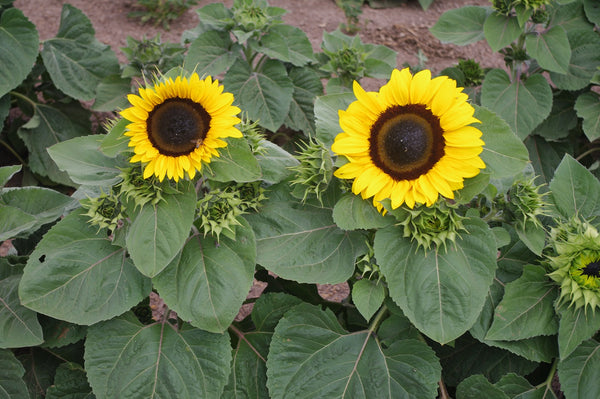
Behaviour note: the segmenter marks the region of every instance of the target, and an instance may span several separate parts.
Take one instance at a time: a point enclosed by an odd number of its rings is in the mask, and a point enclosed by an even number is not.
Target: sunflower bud
[[[539,227],[543,227],[538,217],[546,215],[546,203],[543,198],[547,195],[539,193],[540,186],[534,185],[534,179],[522,181],[516,181],[509,190],[507,194],[507,209],[515,219],[517,224],[523,228],[528,222],[532,222]]]
[[[462,217],[458,215],[454,207],[443,201],[438,201],[432,207],[421,206],[410,209],[405,209],[393,212],[398,220],[404,218],[398,225],[404,226],[404,236],[417,242],[418,247],[422,247],[426,250],[431,249],[432,244],[436,247],[446,247],[447,242],[454,242],[459,235],[459,231],[465,229],[462,223]]]
[[[289,168],[296,173],[295,179],[291,182],[294,186],[294,194],[299,197],[301,196],[304,203],[310,194],[314,194],[321,203],[322,201],[321,196],[331,181],[333,172],[333,164],[331,156],[327,148],[321,142],[311,140],[300,147],[302,151],[295,157],[299,160],[300,164]]]
[[[355,264],[360,273],[362,278],[366,278],[370,280],[374,280],[377,279],[377,281],[381,280],[383,276],[380,271],[379,265],[376,262],[373,245],[371,241],[369,239],[366,243],[368,251],[362,256],[356,259]]]
[[[198,201],[198,206],[197,206],[199,218],[196,220],[196,224],[199,229],[203,230],[205,236],[209,233],[217,237],[217,241],[219,241],[221,233],[230,238],[235,240],[235,226],[241,225],[237,217],[244,213],[241,208],[242,202],[237,193],[229,190],[214,189],[206,193],[202,199]]]
[[[252,152],[254,156],[262,155],[266,152],[266,148],[264,147],[265,137],[262,132],[262,129],[258,126],[258,122],[252,122],[248,119],[246,115],[243,115],[239,126],[239,130],[243,133],[242,134],[246,139],[250,147]]]
[[[465,79],[465,86],[477,86],[481,85],[484,76],[484,72],[479,63],[471,59],[465,60],[462,59],[458,61],[458,68],[463,72]]]
[[[501,14],[508,15],[510,12],[513,6],[513,1],[511,0],[491,0],[492,6],[495,11]]]
[[[124,215],[122,213],[122,206],[117,196],[112,192],[109,194],[102,194],[101,197],[85,199],[81,201],[82,208],[87,209],[86,215],[90,218],[89,223],[99,227],[99,229],[104,228],[114,231],[118,226],[120,220],[124,219]]]
[[[557,256],[550,256],[548,264],[552,271],[548,276],[559,284],[561,291],[559,302],[568,302],[576,308],[591,306],[592,312],[600,304],[600,241],[597,229],[589,223],[575,218],[551,230],[551,241]]]
[[[235,185],[233,189],[236,191],[241,201],[239,207],[242,211],[246,211],[250,209],[257,211],[262,201],[266,200],[265,191],[263,187],[261,187],[261,183],[257,181],[258,182],[240,183]]]
[[[522,5],[527,9],[533,9],[535,10],[542,6],[549,4],[550,4],[551,0],[517,0],[515,5]]]
[[[241,1],[236,1],[234,7],[233,18],[239,28],[246,32],[261,31],[268,27],[270,20],[266,8],[261,7],[254,4],[254,1],[243,0]]]
[[[170,191],[174,189],[171,189],[168,183],[161,183],[157,177],[153,175],[146,179],[143,178],[143,174],[141,169],[138,165],[134,167],[123,169],[120,176],[123,180],[119,185],[120,189],[119,195],[126,201],[133,200],[135,204],[135,209],[138,206],[143,207],[144,204],[149,203],[155,205],[163,199],[162,194],[164,190]]]
[[[366,69],[364,60],[366,55],[363,52],[356,48],[344,46],[344,47],[336,52],[331,52],[324,50],[324,52],[328,55],[330,59],[329,63],[332,70],[342,81],[344,85],[350,86],[354,80],[360,80],[365,74]]]

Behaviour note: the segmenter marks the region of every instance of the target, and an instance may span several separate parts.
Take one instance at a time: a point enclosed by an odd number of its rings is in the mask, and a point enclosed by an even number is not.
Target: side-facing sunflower
[[[372,197],[374,205],[380,209],[382,200],[389,198],[394,209],[405,203],[411,208],[417,203],[433,206],[440,194],[448,198],[454,198],[453,191],[462,188],[464,179],[478,174],[485,166],[479,155],[482,151],[481,131],[469,124],[480,122],[473,117],[474,109],[467,101],[468,97],[451,78],[442,76],[431,79],[430,71],[424,70],[412,76],[407,68],[393,71],[389,82],[380,88],[379,92],[367,92],[355,81],[353,89],[357,99],[345,110],[339,110],[339,121],[343,132],[338,134],[332,147],[333,152],[346,157],[350,161],[335,172],[335,176],[345,179],[354,179],[352,191],[366,199]]]
[[[134,148],[135,155],[130,159],[131,163],[141,162],[146,164],[143,177],[147,178],[154,174],[161,182],[165,176],[176,181],[184,177],[185,171],[191,179],[202,167],[202,162],[210,163],[212,156],[219,156],[217,149],[224,147],[228,144],[221,139],[227,137],[242,137],[241,132],[234,126],[241,121],[235,116],[240,113],[240,109],[232,105],[234,98],[231,93],[223,92],[223,86],[209,76],[202,81],[195,72],[188,78],[179,76],[174,80],[170,78],[163,82],[157,82],[152,87],[139,89],[139,95],[128,94],[128,99],[132,106],[124,110],[119,114],[129,121],[125,135],[130,136],[129,146]]]

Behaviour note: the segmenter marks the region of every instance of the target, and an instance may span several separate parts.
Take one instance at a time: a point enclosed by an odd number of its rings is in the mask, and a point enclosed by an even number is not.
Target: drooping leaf
[[[583,129],[586,136],[591,142],[600,137],[600,96],[591,91],[582,94],[578,97],[575,105],[575,109],[579,117],[583,119]]]
[[[0,280],[0,330],[2,333],[0,336],[0,348],[15,348],[38,345],[43,342],[42,328],[39,323],[35,312],[22,306],[19,299],[17,290],[20,279],[20,275],[14,275]]]
[[[383,283],[363,278],[355,283],[352,287],[352,300],[358,310],[368,322],[382,305],[385,298],[385,289]]]
[[[459,45],[464,45],[476,42],[485,38],[484,31],[484,24],[491,10],[482,7],[470,6],[452,9],[443,13],[434,26],[430,29],[431,33],[444,43],[451,43]]]
[[[193,325],[207,331],[222,332],[226,330],[238,312],[252,285],[256,255],[256,246],[253,231],[243,219],[242,226],[236,226],[236,235],[235,240],[222,236],[218,242],[211,236],[203,237],[197,233],[190,237],[180,254],[157,276],[153,280],[155,286],[167,305],[177,312],[179,316]]]
[[[102,44],[96,40],[94,29],[89,19],[78,9],[66,3],[62,9],[60,26],[57,36],[44,42],[44,46],[41,52],[44,63],[54,84],[66,94],[80,100],[91,100],[95,98],[97,87],[104,78],[111,75],[119,74],[119,62],[114,52],[106,45]]]
[[[83,215],[83,210],[76,210],[61,220],[45,235],[29,258],[19,286],[19,295],[23,305],[36,311],[55,318],[79,324],[89,325],[119,315],[138,303],[150,293],[150,281],[139,274],[126,254],[125,249],[113,246],[103,230],[104,236],[98,233],[97,228],[89,225],[87,216]]]
[[[558,322],[555,316],[553,304],[556,298],[557,292],[556,286],[548,281],[545,270],[539,266],[526,265],[523,271],[523,275],[518,279],[506,285],[504,297],[496,308],[493,322],[487,334],[485,339],[496,340],[506,340],[510,341],[524,339],[542,335],[552,335],[556,333],[558,328]]]
[[[295,66],[301,67],[314,60],[312,45],[305,32],[297,27],[285,24],[272,26],[265,35],[260,38],[260,45],[256,50],[265,54],[271,58],[277,59],[284,62],[288,62]]]
[[[292,397],[297,398],[337,397],[394,398],[408,397],[421,398],[435,398],[441,370],[437,359],[430,348],[422,342],[414,340],[398,340],[385,349],[381,347],[368,331],[349,333],[342,329],[331,310],[323,311],[313,305],[300,304],[285,314],[275,330],[267,362],[267,385],[272,398]]]
[[[600,385],[596,383],[600,378],[600,344],[594,340],[587,340],[580,345],[566,358],[558,362],[558,374],[560,381],[562,390],[567,398],[593,398],[600,397]]]
[[[192,225],[196,208],[196,193],[192,182],[185,181],[178,185],[179,192],[164,194],[163,199],[156,204],[146,203],[135,216],[127,233],[126,242],[128,251],[134,264],[141,273],[149,277],[154,277],[164,269],[175,257],[184,245]]]
[[[564,74],[568,72],[569,61],[571,57],[571,50],[566,32],[562,26],[555,26],[544,32],[536,33],[526,36],[526,44],[528,53],[537,60],[540,66],[546,70]]]
[[[447,343],[461,335],[471,327],[477,318],[485,302],[488,289],[494,277],[496,266],[496,240],[485,223],[471,219],[464,225],[469,233],[465,232],[453,243],[448,243],[446,248],[438,248],[425,251],[409,239],[403,237],[403,230],[396,226],[387,227],[377,231],[374,245],[375,255],[382,272],[386,278],[390,296],[402,309],[405,314],[418,329],[431,338],[440,343]]]
[[[214,76],[222,73],[232,66],[238,57],[240,57],[241,46],[232,42],[228,32],[222,32],[214,30],[208,30],[196,38],[190,45],[184,63],[186,70],[193,70],[199,74],[199,76],[210,75]]]
[[[550,113],[552,105],[552,94],[550,86],[544,77],[539,74],[532,75],[526,80],[511,81],[509,76],[504,70],[494,69],[486,74],[481,93],[481,101],[482,105],[496,113],[506,121],[520,139],[524,140]]]
[[[246,216],[256,234],[257,246],[260,250],[257,255],[257,262],[283,278],[303,283],[341,283],[353,274],[355,257],[362,253],[364,240],[359,232],[346,232],[339,229],[333,221],[331,209],[305,204],[298,199],[291,196],[289,186],[283,182],[267,192],[268,200],[263,204],[260,213]]]
[[[239,104],[244,104],[245,110],[251,120],[258,121],[260,125],[272,131],[276,131],[283,123],[288,113],[293,94],[293,84],[286,71],[285,66],[278,60],[267,60],[260,71],[253,72],[245,61],[237,60],[230,68],[224,80],[225,89],[233,93]]]
[[[4,11],[0,18],[0,98],[20,84],[27,76],[31,70],[38,54],[39,39],[36,27],[24,16],[22,11],[16,8],[11,8]]]
[[[564,217],[569,218],[577,215],[582,218],[589,220],[600,215],[600,204],[597,200],[600,196],[600,182],[582,165],[570,156],[566,154],[555,172],[554,177],[549,185],[551,192],[551,197],[555,205],[559,211]]]
[[[209,179],[222,182],[235,181],[240,183],[254,181],[261,177],[261,169],[258,161],[252,152],[246,140],[237,138],[228,138],[224,140],[228,143],[227,147],[219,149],[219,157],[213,157],[210,162],[202,172]]]
[[[583,341],[591,338],[600,328],[600,315],[592,311],[586,311],[585,307],[581,307],[576,309],[565,304],[556,309],[560,317],[558,336],[558,342],[561,360],[567,358]]]
[[[131,312],[122,316],[90,327],[86,342],[85,363],[89,381],[97,398],[153,397],[186,399],[219,398],[230,372],[231,351],[228,336],[224,334],[214,334],[185,326],[179,330],[167,322],[142,325]]]
[[[483,27],[484,34],[487,41],[493,51],[496,52],[509,45],[518,38],[522,31],[517,18],[513,16],[508,16],[498,13],[491,13],[485,20]]]
[[[0,368],[0,397],[8,399],[29,399],[29,394],[23,378],[25,371],[22,365],[15,357],[11,350],[5,349],[0,349],[0,364],[3,364]]]

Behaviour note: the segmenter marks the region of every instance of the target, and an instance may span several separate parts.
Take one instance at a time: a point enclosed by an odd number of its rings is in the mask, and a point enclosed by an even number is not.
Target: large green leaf
[[[571,59],[571,50],[566,32],[564,28],[560,26],[555,26],[548,30],[540,33],[532,33],[526,37],[526,44],[528,53],[537,60],[538,64],[543,68],[549,71],[560,73],[567,73],[570,57]]]
[[[21,10],[15,8],[11,8],[3,12],[0,18],[0,98],[16,87],[24,80],[31,70],[38,54],[39,38],[35,25],[30,22],[23,14]]]
[[[211,332],[222,332],[226,330],[238,312],[252,285],[256,255],[256,246],[253,231],[243,219],[242,226],[236,226],[236,236],[234,240],[222,236],[218,243],[212,236],[204,237],[197,233],[189,238],[182,251],[165,270],[153,279],[156,288],[165,302],[183,318],[195,326]]]
[[[252,71],[245,61],[237,60],[230,68],[224,80],[224,84],[227,90],[233,93],[237,101],[242,104],[250,119],[258,121],[260,125],[272,131],[276,131],[283,123],[289,111],[294,89],[285,67],[279,60],[267,60],[259,71]]]
[[[560,381],[562,390],[567,398],[579,399],[596,398],[600,397],[600,384],[596,383],[600,380],[600,344],[594,340],[589,340],[584,342],[573,351],[569,357],[562,359],[558,364],[558,374]]]
[[[441,368],[433,352],[425,343],[415,340],[398,340],[384,350],[368,330],[349,333],[342,329],[333,313],[329,310],[323,311],[313,305],[300,304],[285,314],[276,328],[273,336],[267,361],[267,385],[272,398],[276,399],[285,397],[302,398],[341,398],[345,397],[360,398],[435,398],[437,394],[437,382],[440,377]]]
[[[474,116],[481,121],[481,124],[476,124],[475,127],[482,131],[482,139],[485,143],[481,157],[486,165],[485,173],[489,173],[491,178],[503,178],[513,176],[521,172],[529,161],[528,152],[522,141],[516,136],[506,122],[493,112],[485,108],[476,106]]]
[[[260,213],[249,215],[246,218],[252,226],[256,234],[258,251],[257,262],[283,278],[306,283],[341,283],[351,276],[354,270],[354,261],[357,255],[361,254],[364,247],[364,240],[359,232],[346,232],[339,229],[333,221],[331,209],[304,204],[298,199],[291,196],[289,186],[282,183],[267,192],[268,199],[263,205]]]
[[[47,176],[56,182],[68,185],[73,185],[67,174],[60,171],[47,152],[47,148],[58,143],[72,138],[89,134],[91,129],[89,121],[89,112],[84,110],[77,106],[67,108],[40,104],[36,104],[34,116],[18,130],[18,135],[25,143],[29,151],[29,159],[28,166],[34,172],[43,176]]]
[[[149,294],[151,288],[150,281],[138,273],[124,249],[112,245],[104,229],[99,235],[97,228],[89,225],[88,217],[84,215],[82,210],[76,210],[64,218],[45,235],[29,258],[19,288],[19,294],[22,304],[36,311],[55,318],[79,324],[89,325],[119,315],[138,303]]]
[[[582,218],[589,220],[600,215],[600,203],[597,198],[600,198],[600,182],[582,165],[570,156],[566,154],[555,172],[554,177],[550,183],[551,197],[555,205],[561,214],[567,218],[572,217],[576,215]]]
[[[487,8],[475,6],[467,6],[459,8],[452,9],[443,13],[434,26],[430,29],[431,33],[444,43],[452,43],[460,45],[466,45],[484,39],[484,24],[491,10]]]
[[[104,155],[100,150],[104,136],[98,135],[77,137],[54,145],[47,150],[50,156],[60,169],[68,173],[71,180],[79,184],[94,185],[105,187],[109,187],[122,180],[119,176],[121,172],[120,168],[127,166],[126,163],[116,158],[111,158]]]
[[[316,136],[329,148],[333,143],[335,138],[342,130],[339,124],[338,113],[340,109],[344,110],[356,99],[353,93],[340,93],[321,96],[316,99],[314,108],[316,123]]]
[[[549,115],[552,105],[552,91],[546,79],[540,74],[531,75],[526,81],[512,81],[507,73],[500,69],[494,69],[486,74],[481,93],[481,104],[496,113],[505,120],[522,141]]]
[[[303,66],[314,60],[312,45],[305,32],[297,27],[285,24],[280,25],[275,25],[270,28],[266,34],[261,37],[260,42],[260,46],[256,49],[271,58],[277,59],[284,62],[288,62],[295,66]]]
[[[127,248],[135,265],[142,274],[153,277],[162,271],[175,257],[184,245],[189,235],[193,221],[196,208],[196,193],[193,183],[189,181],[183,181],[178,187],[178,192],[163,195],[163,199],[156,204],[146,203],[136,215],[127,233],[126,242]]]
[[[196,71],[200,76],[209,75],[217,75],[225,71],[232,66],[236,59],[240,56],[242,48],[238,45],[233,43],[228,32],[221,32],[214,30],[210,30],[203,33],[190,44],[184,63],[186,69]]]
[[[558,140],[568,137],[570,131],[576,127],[578,123],[577,115],[574,106],[577,97],[574,93],[567,91],[555,91],[553,94],[553,103],[551,113],[531,134],[541,136],[548,140]]]
[[[234,181],[239,182],[250,182],[260,179],[261,175],[261,169],[258,161],[252,152],[246,140],[237,138],[226,138],[225,141],[229,144],[224,148],[219,148],[219,157],[213,157],[210,163],[203,166],[206,168],[203,172],[204,176],[209,179],[222,182]]]
[[[96,397],[100,399],[111,398],[145,397],[186,399],[219,398],[230,372],[231,350],[228,336],[224,334],[214,334],[186,326],[179,329],[167,322],[142,325],[132,313],[127,313],[121,317],[94,325],[89,330],[86,342],[85,355],[85,366],[90,384]]]
[[[17,290],[20,279],[20,275],[14,275],[0,280],[0,331],[2,331],[2,335],[0,335],[0,348],[14,348],[32,346],[38,345],[43,342],[42,329],[38,321],[36,313],[22,306],[19,299]]]
[[[452,341],[469,329],[476,320],[485,302],[488,289],[493,280],[496,267],[496,243],[493,235],[486,224],[478,220],[466,220],[465,225],[468,232],[463,232],[455,243],[448,243],[446,248],[436,248],[425,252],[413,241],[403,236],[403,230],[397,226],[388,227],[377,231],[374,245],[375,255],[388,284],[389,293],[392,299],[401,307],[405,314],[418,329],[431,338],[442,344]]]
[[[561,74],[554,72],[549,73],[552,81],[559,89],[566,90],[577,90],[585,88],[590,82],[597,70],[597,67],[600,63],[600,36],[595,32],[591,30],[569,30],[566,26],[570,46],[572,50],[566,74]]]
[[[66,3],[62,10],[59,30],[57,36],[44,42],[44,46],[41,52],[42,58],[54,84],[67,95],[82,100],[90,100],[95,98],[97,86],[105,77],[120,73],[119,62],[115,54],[109,47],[97,41],[94,36],[95,32],[89,19],[78,9]]]
[[[515,40],[517,39],[522,32],[521,28],[516,17],[512,16],[508,16],[498,13],[493,13],[485,19],[483,29],[486,40],[494,52],[496,52],[509,45]]]
[[[456,399],[479,399],[483,398],[490,399],[512,399],[499,388],[490,383],[483,375],[472,375],[461,382],[458,386],[456,392]]]
[[[589,20],[595,24],[600,26],[600,6],[597,1],[591,0],[583,0],[584,10],[586,15]]]
[[[565,153],[569,151],[568,145],[564,142],[552,143],[539,136],[531,135],[525,141],[531,162],[537,176],[538,176],[538,184],[548,184],[552,180],[555,171],[562,159]]]
[[[25,371],[23,367],[10,350],[0,349],[0,363],[3,367],[0,367],[0,398],[5,399],[29,399],[29,394],[23,378]]]
[[[565,304],[556,309],[560,317],[558,336],[558,342],[561,360],[567,358],[583,341],[591,338],[600,328],[600,314],[592,311],[586,311],[586,307],[580,307],[576,309]]]
[[[39,187],[15,187],[3,189],[0,193],[0,241],[16,237],[19,235],[26,235],[35,231],[45,224],[52,222],[60,217],[64,213],[66,208],[73,204],[73,199],[56,191],[50,189]]]
[[[575,105],[575,109],[579,117],[583,119],[583,129],[586,136],[590,141],[593,141],[600,137],[600,96],[591,91],[582,94],[578,97]]]
[[[278,183],[289,176],[294,172],[289,168],[292,166],[298,165],[299,161],[288,152],[279,146],[267,140],[262,140],[260,144],[264,149],[264,152],[256,156],[261,169],[262,175],[261,179],[269,184],[273,184]]]
[[[552,335],[556,333],[558,328],[558,323],[555,316],[553,304],[556,298],[557,292],[556,286],[550,283],[545,276],[546,272],[541,266],[526,265],[523,271],[523,275],[518,279],[507,284],[505,288],[505,293],[503,298],[496,308],[493,322],[487,334],[485,339],[496,340],[506,340],[511,341],[525,339],[541,335]]]
[[[103,78],[97,86],[95,101],[91,109],[98,112],[111,112],[126,108],[130,105],[127,99],[126,95],[130,93],[132,83],[130,78],[124,78],[119,75],[111,75]]]
[[[395,219],[391,217],[386,217],[379,213],[370,200],[363,200],[361,196],[350,193],[345,193],[335,205],[333,211],[333,218],[338,227],[344,230],[369,229],[381,228],[390,225]]]
[[[291,129],[302,131],[309,136],[314,136],[315,130],[315,125],[314,108],[315,98],[323,93],[323,86],[318,74],[314,71],[308,68],[295,68],[288,72],[294,86],[294,91],[289,113],[284,123]]]
[[[88,382],[85,370],[75,363],[63,363],[58,367],[54,381],[54,384],[47,389],[46,399],[94,399],[95,397]]]

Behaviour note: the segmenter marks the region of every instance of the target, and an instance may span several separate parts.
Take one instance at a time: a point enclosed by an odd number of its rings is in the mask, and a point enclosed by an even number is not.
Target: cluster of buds
[[[518,180],[512,185],[507,194],[506,210],[510,217],[514,220],[517,227],[522,228],[528,223],[532,223],[538,227],[542,227],[539,217],[546,215],[547,205],[544,198],[547,195],[539,192],[541,186],[536,186],[533,179],[528,180]]]
[[[333,164],[330,152],[321,142],[311,140],[303,145],[297,157],[299,164],[289,168],[295,172],[295,177],[291,183],[295,186],[294,191],[294,195],[300,198],[305,202],[310,195],[315,195],[319,202],[322,202],[322,194],[326,189],[331,181],[333,173]]]
[[[91,225],[98,226],[99,229],[106,228],[113,231],[118,227],[120,222],[124,217],[121,204],[117,195],[112,192],[108,194],[102,193],[98,198],[90,198],[82,200],[81,203],[82,207],[87,210],[86,214],[89,218],[89,222]]]

